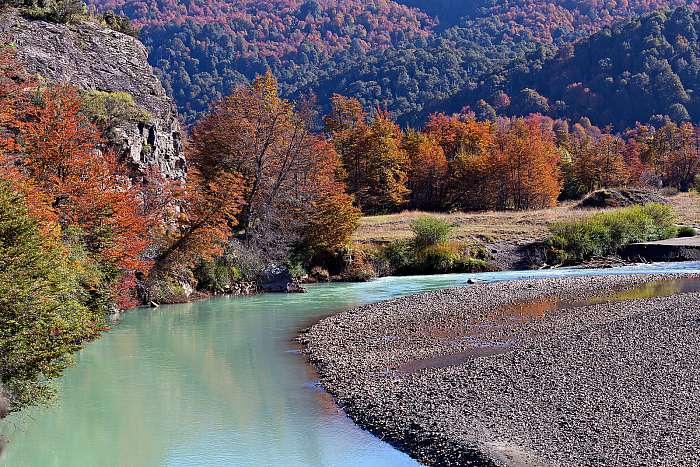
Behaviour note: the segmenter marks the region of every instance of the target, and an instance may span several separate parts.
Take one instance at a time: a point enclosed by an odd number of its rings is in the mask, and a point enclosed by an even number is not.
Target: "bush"
[[[478,247],[473,248],[461,243],[442,243],[425,247],[421,249],[415,248],[414,242],[403,240],[393,242],[385,247],[384,254],[391,266],[392,273],[400,275],[427,274],[438,274],[472,272],[484,271],[489,270],[488,256],[483,248]]]
[[[235,268],[227,265],[222,259],[218,258],[210,261],[201,261],[200,265],[194,269],[193,273],[196,279],[198,289],[216,293],[224,293],[230,289],[235,277]]]
[[[399,272],[404,271],[411,267],[416,262],[416,250],[412,241],[406,240],[399,240],[390,243],[385,247],[383,253],[390,265],[391,269],[395,272]]]
[[[417,261],[414,266],[417,273],[433,274],[448,273],[455,272],[455,265],[460,262],[461,256],[461,252],[453,244],[439,244],[426,247],[417,255]]]
[[[139,32],[137,28],[133,26],[133,25],[128,17],[118,15],[113,12],[106,12],[99,18],[103,24],[112,30],[138,38]]]
[[[678,195],[679,191],[678,187],[672,186],[668,186],[660,189],[659,192],[662,196],[669,197],[675,196]]]
[[[692,237],[696,236],[697,232],[696,232],[695,228],[688,226],[682,226],[678,228],[678,230],[677,237]]]
[[[596,256],[604,256],[618,253],[621,248],[630,243],[660,240],[675,236],[677,232],[674,222],[674,211],[668,206],[657,204],[649,204],[642,206],[634,206],[609,212],[604,212],[582,219],[558,222],[550,227],[551,235],[548,241],[548,259],[552,262],[564,264],[576,264]]]
[[[440,219],[429,216],[420,216],[411,222],[410,227],[414,234],[414,240],[415,247],[419,250],[428,247],[445,243],[448,239],[454,226]]]
[[[39,2],[35,1],[27,1],[20,5],[24,7],[23,11],[24,15],[32,19],[58,23],[70,23],[75,21],[80,18],[87,18],[87,6],[80,0],[48,0]]]
[[[172,304],[185,303],[189,302],[193,289],[190,284],[195,281],[191,271],[180,271],[177,275],[182,277],[176,277],[172,274],[151,274],[146,285],[147,291],[147,295],[144,297],[146,302],[152,301],[161,304]]]
[[[375,266],[370,254],[362,250],[353,251],[353,259],[344,272],[342,276],[343,280],[355,282],[364,282],[377,277],[377,269]]]
[[[136,104],[132,95],[126,92],[111,92],[92,90],[85,93],[83,97],[83,112],[90,120],[106,130],[108,132],[113,129],[128,123],[148,123],[153,118],[149,113],[143,110]]]

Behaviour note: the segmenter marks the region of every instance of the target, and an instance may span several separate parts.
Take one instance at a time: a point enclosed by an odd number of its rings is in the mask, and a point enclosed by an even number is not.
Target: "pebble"
[[[324,319],[302,335],[308,357],[318,370],[322,384],[356,423],[427,465],[560,465],[565,466],[700,465],[700,320],[700,294],[692,293],[582,306],[586,298],[604,296],[642,283],[671,278],[667,276],[629,276],[562,278],[493,283],[438,291],[365,306]],[[454,365],[404,373],[394,370],[405,363],[468,351],[475,335],[483,342],[514,342],[508,351],[466,360]],[[499,312],[516,303],[540,303],[543,313],[516,320]],[[579,304],[547,312],[547,304],[559,301]]]

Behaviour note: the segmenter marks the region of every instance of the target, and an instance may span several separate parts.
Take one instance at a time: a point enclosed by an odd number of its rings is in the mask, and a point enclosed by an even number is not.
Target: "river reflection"
[[[166,466],[298,466],[305,465],[336,466],[417,465],[413,460],[353,425],[318,389],[303,356],[294,350],[291,340],[302,326],[318,318],[356,305],[434,289],[466,284],[468,278],[484,281],[593,273],[580,270],[517,272],[384,279],[364,284],[336,284],[311,287],[307,295],[268,295],[249,298],[223,298],[192,304],[137,310],[126,314],[118,327],[77,355],[77,364],[57,383],[60,389],[57,404],[50,409],[34,410],[10,418],[0,429],[10,440],[6,455],[0,464],[19,467]],[[600,274],[631,272],[645,273],[673,270],[698,270],[697,262],[659,266],[647,266],[596,272]]]

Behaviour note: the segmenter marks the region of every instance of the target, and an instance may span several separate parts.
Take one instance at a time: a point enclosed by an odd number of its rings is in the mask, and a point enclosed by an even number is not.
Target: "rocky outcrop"
[[[157,166],[167,178],[180,179],[185,178],[186,170],[181,129],[174,104],[167,95],[161,83],[148,62],[146,48],[136,39],[89,22],[67,25],[27,19],[14,10],[0,12],[0,43],[9,43],[17,47],[18,55],[30,72],[35,72],[51,83],[68,83],[84,90],[94,90],[108,92],[125,92],[133,96],[135,104],[149,115],[148,121],[126,123],[112,131],[112,141],[127,164],[138,172],[145,173],[149,166]]]

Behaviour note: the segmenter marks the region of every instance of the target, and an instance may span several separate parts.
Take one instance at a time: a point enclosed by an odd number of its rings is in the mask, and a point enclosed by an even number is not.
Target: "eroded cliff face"
[[[112,130],[112,139],[123,160],[138,173],[145,173],[150,166],[157,166],[166,177],[173,179],[184,179],[186,171],[181,129],[174,104],[165,92],[158,78],[148,63],[146,49],[137,39],[88,22],[68,25],[26,20],[15,11],[0,12],[0,43],[8,43],[16,46],[19,58],[24,62],[28,70],[38,74],[51,83],[68,83],[81,89],[109,92],[125,92],[133,96],[135,104],[150,115],[146,121],[125,123]]]

